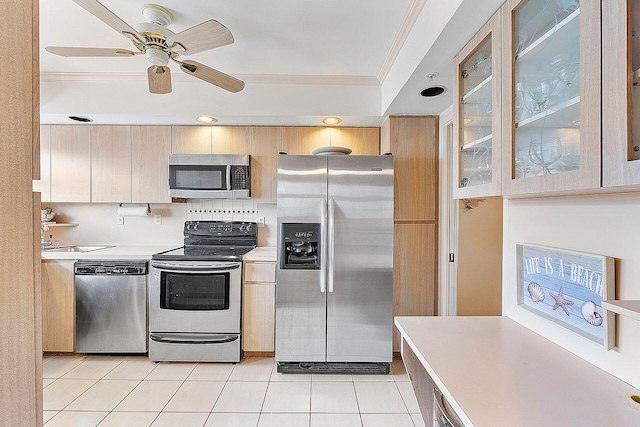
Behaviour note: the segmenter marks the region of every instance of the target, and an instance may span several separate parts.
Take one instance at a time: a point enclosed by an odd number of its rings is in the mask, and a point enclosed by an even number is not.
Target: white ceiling
[[[172,64],[173,92],[167,95],[148,94],[146,79],[147,62],[144,57],[122,58],[63,58],[44,52],[44,46],[83,46],[132,48],[131,42],[70,0],[40,0],[41,90],[42,123],[69,123],[68,115],[88,115],[97,123],[194,124],[196,115],[214,115],[224,124],[285,125],[319,125],[322,116],[339,115],[347,126],[378,126],[386,114],[436,114],[451,104],[451,91],[430,101],[416,94],[426,86],[425,71],[438,71],[441,75],[434,83],[450,86],[453,57],[499,6],[504,0],[309,0],[305,1],[287,0],[258,1],[156,0],[159,4],[171,10],[176,19],[169,29],[177,32],[209,19],[216,19],[230,29],[236,39],[234,44],[194,55],[189,58],[245,80],[246,86],[242,92],[233,94],[188,76]],[[131,25],[143,21],[141,10],[145,0],[102,0],[103,4]]]

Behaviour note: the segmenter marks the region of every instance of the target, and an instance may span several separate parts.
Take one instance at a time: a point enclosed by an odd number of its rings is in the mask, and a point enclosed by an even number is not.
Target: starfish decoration
[[[569,312],[567,308],[565,307],[568,305],[573,305],[575,301],[568,300],[564,298],[563,292],[563,288],[561,287],[557,296],[553,294],[554,293],[548,292],[555,301],[555,306],[554,304],[553,310],[556,310],[558,308],[562,308],[567,315],[568,316],[569,316]]]

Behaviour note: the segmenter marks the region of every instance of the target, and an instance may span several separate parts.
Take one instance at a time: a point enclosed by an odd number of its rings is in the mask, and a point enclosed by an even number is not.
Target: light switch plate
[[[116,224],[119,225],[124,225],[124,216],[118,215],[117,217]]]
[[[155,214],[154,217],[154,224],[157,225],[162,225],[162,215],[160,214]]]
[[[265,217],[258,217],[257,220],[258,227],[264,227],[265,225]]]

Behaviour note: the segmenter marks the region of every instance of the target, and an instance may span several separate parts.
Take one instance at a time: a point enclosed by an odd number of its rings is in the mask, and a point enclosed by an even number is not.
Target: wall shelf
[[[602,301],[602,308],[640,321],[640,300],[611,300],[609,301]]]

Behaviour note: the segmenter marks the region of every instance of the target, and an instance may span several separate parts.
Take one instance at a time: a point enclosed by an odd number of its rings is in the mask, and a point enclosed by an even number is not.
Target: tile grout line
[[[358,410],[358,415],[360,419],[360,425],[363,426],[364,424],[362,417],[362,415],[359,402],[358,395],[356,388],[356,384],[355,381],[352,381],[352,385],[355,397]]]

